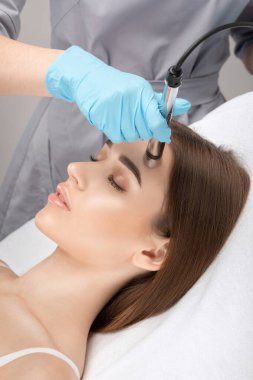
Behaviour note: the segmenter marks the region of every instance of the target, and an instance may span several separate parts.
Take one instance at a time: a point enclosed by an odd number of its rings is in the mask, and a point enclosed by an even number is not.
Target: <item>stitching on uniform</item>
[[[59,21],[53,26],[52,31],[56,30],[55,29],[58,25],[63,19],[73,8],[79,4],[80,0],[78,0],[64,15],[59,19],[61,20],[57,20]]]

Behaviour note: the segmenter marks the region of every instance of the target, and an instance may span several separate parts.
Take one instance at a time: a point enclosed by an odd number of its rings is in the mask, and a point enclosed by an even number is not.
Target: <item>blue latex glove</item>
[[[75,102],[83,114],[91,124],[95,126],[104,133],[114,143],[118,143],[124,141],[131,142],[138,139],[147,140],[153,137],[162,142],[170,143],[170,139],[171,131],[160,111],[163,106],[158,103],[163,94],[155,93],[150,83],[143,78],[139,76],[121,71],[108,65],[90,53],[77,46],[71,46],[53,61],[49,67],[45,78],[47,90],[55,97],[70,102]],[[177,99],[173,108],[175,116],[184,113],[190,107],[190,103],[181,99]]]

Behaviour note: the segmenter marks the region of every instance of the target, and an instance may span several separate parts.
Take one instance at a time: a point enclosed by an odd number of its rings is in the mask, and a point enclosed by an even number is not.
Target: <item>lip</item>
[[[53,193],[49,194],[48,198],[48,202],[53,205],[61,208],[65,211],[70,212],[69,208],[67,206],[64,201],[61,200],[57,194],[58,193]]]
[[[70,211],[70,204],[68,195],[68,191],[65,186],[61,183],[57,185],[56,192],[54,193],[49,194],[48,198],[48,202],[59,207],[60,207],[66,211]],[[61,199],[59,196],[61,193]]]
[[[69,211],[71,210],[70,205],[69,196],[68,191],[66,187],[63,183],[59,183],[57,186],[56,191],[56,193],[60,193]]]

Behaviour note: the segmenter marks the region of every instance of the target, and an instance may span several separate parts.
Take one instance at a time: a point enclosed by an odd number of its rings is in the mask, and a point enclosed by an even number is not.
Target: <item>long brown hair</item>
[[[174,157],[174,163],[168,179],[168,186],[159,220],[155,221],[154,227],[160,235],[170,237],[166,257],[161,268],[156,272],[152,271],[133,279],[117,292],[98,314],[91,327],[90,332],[111,332],[116,331],[152,316],[158,315],[171,307],[184,296],[215,259],[231,232],[245,204],[250,186],[250,178],[233,151],[218,147],[189,128],[177,122],[172,120],[170,124],[171,132],[171,146]]]

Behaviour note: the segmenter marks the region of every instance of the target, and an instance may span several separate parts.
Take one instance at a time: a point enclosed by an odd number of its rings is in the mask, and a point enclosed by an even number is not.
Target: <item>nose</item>
[[[84,174],[84,170],[85,163],[81,162],[71,162],[67,167],[67,171],[70,178],[74,179],[78,187],[78,188],[83,189],[85,188],[86,178],[86,177]]]

